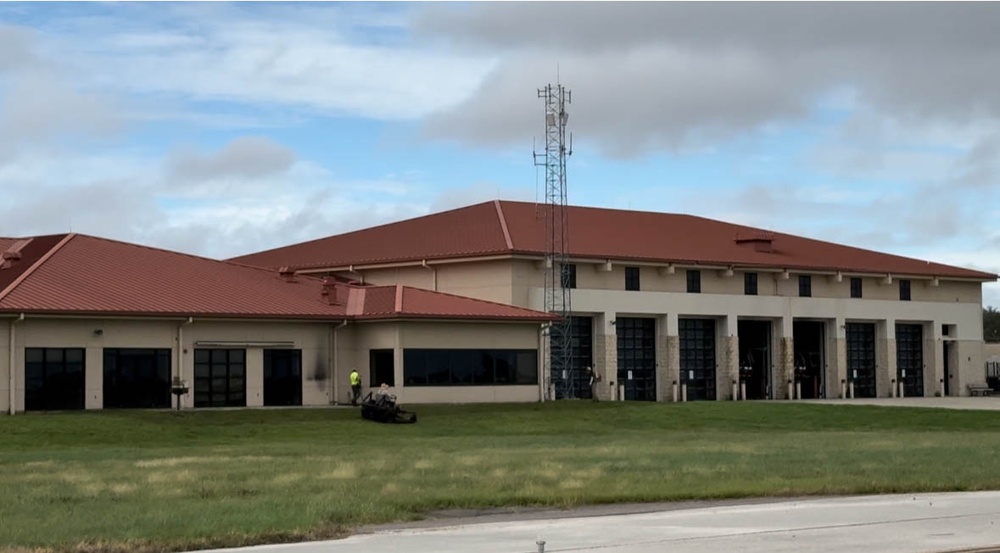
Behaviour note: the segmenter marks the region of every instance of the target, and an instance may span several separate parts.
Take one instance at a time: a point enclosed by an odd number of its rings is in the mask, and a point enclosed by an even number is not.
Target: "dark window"
[[[389,386],[395,386],[394,375],[394,349],[372,349],[370,353],[369,371],[370,375],[370,387],[379,387],[383,383]]]
[[[85,371],[84,348],[25,348],[25,409],[29,411],[38,410],[75,410],[84,408]]]
[[[246,368],[245,349],[196,349],[194,357],[195,364],[194,393],[195,407],[246,406]]]
[[[171,353],[170,349],[128,349],[106,348],[104,352],[103,408],[169,408],[171,401],[170,397]]]
[[[295,349],[264,349],[263,354],[263,405],[268,406],[297,406],[302,405],[302,387],[301,350]]]
[[[472,386],[516,384],[521,385],[534,385],[538,383],[537,374],[537,352],[533,350],[489,350],[467,349],[404,349],[404,385],[409,386]]]
[[[576,264],[563,264],[561,271],[561,283],[563,288],[574,289],[577,287],[576,278]]]
[[[911,280],[899,280],[899,299],[902,301],[911,301]]]
[[[798,277],[799,283],[799,297],[811,297],[811,275],[801,275]]]
[[[701,275],[700,270],[687,270],[687,293],[701,293]]]
[[[636,291],[640,290],[640,269],[637,267],[625,267],[625,289],[629,291]]]
[[[851,298],[862,298],[863,292],[862,278],[858,277],[852,277],[850,281],[851,293]]]
[[[745,295],[758,295],[758,277],[757,273],[745,273],[744,280]]]

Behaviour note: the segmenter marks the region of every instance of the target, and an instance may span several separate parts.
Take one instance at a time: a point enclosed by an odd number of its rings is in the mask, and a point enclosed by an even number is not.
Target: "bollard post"
[[[801,382],[796,382],[795,386],[796,398],[796,399],[800,400],[802,399],[801,388]]]
[[[681,387],[681,394],[682,398],[681,401],[683,402],[687,402],[687,384],[683,383]]]
[[[536,543],[538,550],[537,548],[538,553],[545,553],[545,546],[546,542],[543,540],[537,540]]]
[[[678,386],[676,381],[672,381],[672,401],[676,403],[679,399],[678,394]]]
[[[740,396],[743,401],[747,400],[746,391],[746,384],[745,382],[741,382],[740,387]]]
[[[904,383],[901,379],[898,384],[899,386],[899,398],[905,398],[905,387]]]
[[[624,401],[625,399],[625,386],[620,384],[618,389],[619,395],[619,401]]]
[[[739,398],[738,393],[737,381],[736,380],[732,380],[732,400],[736,402]]]
[[[792,380],[788,380],[787,383],[787,396],[789,400],[794,399],[794,392],[793,387]]]
[[[897,396],[897,384],[895,379],[891,379],[891,398],[896,398]]]
[[[855,386],[853,381],[851,381],[849,385],[850,399],[854,399],[855,397]]]

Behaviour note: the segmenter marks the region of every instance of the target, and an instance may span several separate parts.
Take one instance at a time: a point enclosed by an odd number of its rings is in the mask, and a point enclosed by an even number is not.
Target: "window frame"
[[[686,272],[686,278],[687,282],[686,289],[686,293],[701,293],[701,271],[698,269],[688,269]]]
[[[560,286],[567,289],[577,289],[577,269],[576,264],[570,263],[560,265]]]
[[[811,275],[798,275],[799,291],[799,297],[812,297],[811,282]]]
[[[862,277],[851,277],[850,282],[850,297],[856,299],[863,298],[863,281]]]
[[[899,279],[899,301],[912,301],[912,287],[910,279]]]
[[[744,295],[757,296],[759,289],[759,280],[758,273],[754,272],[746,272],[744,275]]]
[[[625,270],[625,291],[641,291],[641,272],[639,267],[632,267],[628,266],[624,268]]]
[[[538,386],[538,351],[533,349],[520,349],[404,348],[403,353],[403,387],[467,387],[504,386]],[[503,379],[498,379],[498,361],[502,362],[504,368]]]

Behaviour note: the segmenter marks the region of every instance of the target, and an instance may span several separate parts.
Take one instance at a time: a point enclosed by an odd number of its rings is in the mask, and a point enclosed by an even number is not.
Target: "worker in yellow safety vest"
[[[361,393],[361,381],[360,376],[356,368],[352,368],[350,375],[350,383],[352,392],[351,401],[352,406],[356,406]]]

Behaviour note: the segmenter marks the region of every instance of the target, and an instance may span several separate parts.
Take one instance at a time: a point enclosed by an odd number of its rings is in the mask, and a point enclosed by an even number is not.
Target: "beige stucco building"
[[[70,234],[0,241],[0,410],[7,412],[116,408],[167,408],[318,405],[343,404],[351,401],[350,370],[356,367],[362,378],[362,395],[385,382],[401,403],[538,401],[542,381],[538,359],[541,326],[553,317],[535,311],[405,286],[364,286],[237,265],[82,235]],[[402,387],[404,362],[421,367],[419,384]],[[172,395],[174,385],[187,393]]]
[[[996,275],[688,216],[571,207],[567,272],[571,273],[573,374],[543,374],[544,396],[590,397],[584,367],[593,366],[602,378],[595,391],[603,399],[679,400],[748,398],[757,399],[968,395],[968,386],[984,383],[981,283],[996,280]],[[238,262],[340,277],[378,285],[404,285],[468,296],[542,311],[546,253],[541,238],[543,223],[534,204],[496,201],[238,258]],[[542,358],[550,354],[544,339]]]

